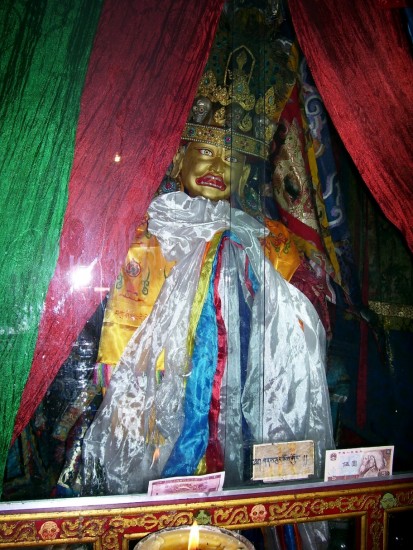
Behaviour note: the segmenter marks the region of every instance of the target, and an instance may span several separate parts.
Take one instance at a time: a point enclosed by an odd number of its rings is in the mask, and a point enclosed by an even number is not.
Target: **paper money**
[[[222,490],[224,482],[225,472],[217,472],[219,473],[208,474],[201,476],[195,476],[175,477],[150,481],[148,488],[148,496],[167,495],[172,495],[180,493],[209,493],[209,492]]]
[[[369,447],[326,451],[326,459],[325,466],[324,481],[346,480],[388,476],[392,474],[394,446],[384,446],[380,447]]]
[[[276,443],[254,445],[253,450],[253,463],[252,468],[253,472],[252,479],[266,482],[270,482],[304,478],[308,477],[314,473],[314,443],[311,439],[306,441],[299,441]]]

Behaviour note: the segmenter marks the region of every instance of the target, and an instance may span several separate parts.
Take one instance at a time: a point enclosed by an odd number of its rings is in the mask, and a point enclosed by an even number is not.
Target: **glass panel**
[[[407,550],[411,547],[412,535],[412,529],[413,513],[412,509],[407,511],[396,512],[388,514],[388,550]]]
[[[348,518],[346,519],[337,519],[328,521],[330,536],[330,540],[328,548],[330,550],[356,550],[360,546],[356,538],[357,534],[356,528],[357,526],[357,520],[354,518]]]
[[[59,370],[26,427],[7,453],[2,499],[14,500],[124,493],[145,493],[150,479],[226,470],[225,488],[263,486],[260,481],[252,481],[252,446],[267,442],[309,439],[315,442],[315,469],[312,479],[322,480],[325,448],[395,445],[394,470],[407,471],[413,469],[413,413],[411,356],[413,352],[413,272],[410,252],[369,195],[331,122],[295,37],[286,1],[238,1],[225,3],[216,37],[183,130],[181,142],[162,179],[137,183],[145,194],[150,187],[149,230],[146,216],[135,220],[127,255],[110,260],[121,267],[106,286],[91,286],[86,279],[74,281],[70,294],[43,308],[47,284],[40,300],[37,284],[27,266],[22,270],[27,299],[14,286],[7,296],[13,326],[0,327],[11,357],[17,349],[23,355],[9,372],[29,371],[40,315],[45,310],[62,330],[45,343],[51,347],[71,343],[70,353],[61,358]],[[95,236],[76,222],[68,230],[76,258]],[[44,233],[40,225],[18,239],[10,238],[21,264],[31,239]],[[122,219],[118,236],[127,232],[127,215],[115,220],[108,196],[107,217],[100,222],[106,227]],[[92,294],[89,321],[80,323],[76,340],[68,336]],[[338,541],[353,532],[353,524],[335,522],[330,527]],[[68,300],[73,306],[67,318],[58,318],[59,307]],[[11,385],[7,404],[19,400],[21,392]],[[121,130],[123,113],[118,112],[110,135]],[[99,244],[91,266],[104,266]],[[45,198],[36,187],[31,200],[40,205]],[[21,194],[24,198],[31,175],[21,180]],[[45,258],[51,244],[45,239],[39,244]],[[31,16],[13,12],[16,21],[31,21]],[[91,40],[99,17],[95,14],[89,32]],[[40,357],[42,372],[48,373],[51,365]],[[156,148],[163,147],[163,135],[158,128]],[[107,239],[115,250],[119,242],[108,232]],[[57,257],[60,232],[56,232],[53,246]],[[112,163],[122,163],[122,155],[117,151]],[[31,332],[33,349],[23,340]],[[20,81],[20,65],[12,68]],[[126,348],[122,369],[117,367]],[[32,152],[36,159],[43,144]],[[57,180],[44,182],[45,189]],[[73,47],[83,51],[83,42]],[[10,264],[10,279],[16,276]]]

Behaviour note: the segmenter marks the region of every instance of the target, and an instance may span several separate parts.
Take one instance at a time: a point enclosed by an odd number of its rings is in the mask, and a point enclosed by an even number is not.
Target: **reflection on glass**
[[[349,518],[347,519],[336,519],[328,522],[330,531],[330,540],[328,548],[330,550],[356,550],[357,546],[356,535],[356,518]]]
[[[396,449],[396,470],[411,470],[413,456],[411,439],[413,402],[407,390],[413,383],[410,355],[413,341],[405,336],[413,331],[411,258],[366,194],[344,159],[339,159],[345,170],[336,171],[327,115],[301,53],[295,49],[281,3],[257,1],[228,3],[225,12],[237,31],[230,37],[227,22],[222,27],[228,36],[218,40],[216,50],[222,58],[212,55],[204,78],[188,119],[181,150],[165,176],[158,194],[186,189],[191,200],[200,195],[207,200],[229,199],[231,190],[235,210],[251,217],[251,223],[267,224],[273,240],[267,239],[265,252],[281,274],[311,300],[327,330],[327,379],[336,444],[341,448],[392,443]],[[25,430],[10,449],[4,481],[3,500],[78,496],[87,493],[81,471],[83,437],[92,422],[124,346],[119,346],[109,358],[109,340],[101,336],[104,302],[86,324]],[[160,290],[154,283],[155,261],[145,270],[144,255],[155,259],[155,250],[145,230],[139,236],[140,256],[129,255],[115,283],[106,313],[107,326],[114,326],[113,312],[123,330],[132,318],[125,344],[151,309]],[[216,443],[226,422],[216,419],[218,410],[222,417],[229,399],[216,393],[211,411],[215,424],[207,452],[227,470],[227,482],[239,486],[250,484],[251,429],[244,417],[237,446],[238,461],[231,471],[228,466],[235,446],[230,442],[222,454]],[[231,384],[239,391],[236,405],[248,403],[246,387],[247,375],[249,311],[253,286],[246,270],[236,272],[241,290],[235,316],[219,314],[230,319],[228,334],[236,334],[244,369],[225,382],[235,400]],[[151,411],[145,438],[148,477],[162,476],[166,457],[166,435],[170,438],[170,415],[165,406],[164,411]],[[254,63],[246,63],[251,49],[237,50],[231,72],[232,85],[226,90],[233,95],[220,97],[210,73],[222,79],[229,60],[223,44],[246,44],[260,25],[270,28],[259,34],[261,42]],[[73,318],[90,293],[108,291],[91,283],[99,264],[98,257],[86,265],[75,263],[69,275],[75,303]],[[20,304],[17,292],[15,308],[23,321],[8,328],[13,336],[26,326],[34,305]],[[164,349],[154,367],[157,385],[176,395],[172,383],[166,387]],[[363,303],[358,280],[365,267],[363,255],[367,249],[369,270]],[[361,351],[369,356],[364,389],[358,386]],[[235,297],[238,291],[229,268],[221,276]],[[73,227],[74,241],[81,243],[91,238],[82,226],[79,236]],[[114,148],[112,162],[123,164],[128,158]],[[201,473],[207,462],[203,455],[194,464]],[[360,256],[354,264],[351,243],[353,238]],[[139,487],[126,487],[125,491],[145,492],[147,483]],[[142,480],[140,463],[133,472],[133,480]],[[124,301],[139,305],[139,310],[127,310]],[[369,212],[369,223],[361,221],[362,212]],[[162,267],[159,288],[168,275]],[[255,415],[250,415],[252,427],[258,431]],[[280,5],[273,13],[263,6]],[[226,290],[223,304],[232,303]],[[127,408],[133,431],[136,422]],[[195,279],[185,271],[185,283]],[[347,530],[334,526],[337,536]],[[214,389],[223,387],[217,376]],[[345,215],[345,205],[349,212],[349,227]],[[360,413],[367,421],[359,426]],[[358,228],[370,227],[367,235]],[[261,78],[252,77],[254,67]],[[98,452],[102,446],[98,429]],[[90,493],[106,492],[100,487]],[[206,96],[214,89],[212,101]],[[234,251],[241,243],[233,241]],[[92,452],[93,463],[99,455]],[[116,290],[119,300],[112,300]],[[359,243],[367,241],[360,251]],[[276,353],[283,356],[280,346]]]
[[[411,548],[412,542],[412,533],[413,511],[409,509],[409,511],[390,513],[388,517],[388,550],[407,550]]]

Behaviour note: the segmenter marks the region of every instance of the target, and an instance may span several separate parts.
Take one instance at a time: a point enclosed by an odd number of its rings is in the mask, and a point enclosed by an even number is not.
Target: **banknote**
[[[324,481],[346,480],[387,476],[392,474],[394,446],[382,446],[378,447],[367,447],[326,451],[326,459],[325,466]]]
[[[181,493],[209,493],[209,492],[222,490],[224,482],[225,475],[224,471],[211,474],[207,474],[202,476],[191,476],[175,477],[149,481],[148,494],[150,496],[165,495],[171,495]]]
[[[305,441],[298,441],[271,443],[254,445],[252,467],[253,472],[252,479],[267,482],[271,482],[305,478],[314,474],[314,442],[310,439]]]

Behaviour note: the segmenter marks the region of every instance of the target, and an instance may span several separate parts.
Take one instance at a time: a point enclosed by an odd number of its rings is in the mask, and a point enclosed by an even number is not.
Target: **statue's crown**
[[[182,136],[183,140],[209,143],[216,146],[223,146],[228,149],[232,148],[242,153],[265,159],[268,154],[268,145],[274,133],[276,126],[272,118],[273,111],[271,103],[275,107],[274,87],[270,88],[265,96],[256,98],[250,89],[250,83],[255,63],[255,59],[250,49],[243,45],[235,49],[230,55],[227,62],[222,85],[218,84],[216,75],[212,69],[208,69],[201,78],[188,121],[186,125]]]

